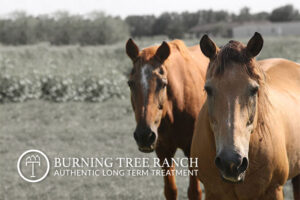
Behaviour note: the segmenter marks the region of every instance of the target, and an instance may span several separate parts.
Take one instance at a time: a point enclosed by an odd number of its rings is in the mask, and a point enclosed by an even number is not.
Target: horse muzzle
[[[234,183],[238,183],[243,182],[245,177],[246,171],[248,167],[248,159],[247,157],[243,157],[239,154],[222,151],[215,159],[215,163],[221,174],[222,179],[228,182]]]
[[[134,133],[134,137],[138,146],[138,148],[141,152],[148,153],[153,152],[155,149],[157,139],[157,135],[156,131],[153,131],[150,127],[146,127],[140,128],[142,127],[137,127]]]

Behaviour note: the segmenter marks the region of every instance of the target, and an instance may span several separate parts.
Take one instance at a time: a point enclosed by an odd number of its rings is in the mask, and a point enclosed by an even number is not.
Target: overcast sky
[[[165,11],[195,11],[201,9],[226,10],[238,13],[241,8],[246,6],[249,7],[251,12],[270,11],[275,8],[287,4],[293,4],[298,10],[300,7],[300,0],[0,0],[0,15],[2,16],[16,10],[23,10],[30,14],[35,14],[33,15],[51,13],[60,10],[68,11],[73,14],[83,14],[98,10],[102,10],[111,15],[118,15],[123,17],[134,14],[153,14],[158,15]]]

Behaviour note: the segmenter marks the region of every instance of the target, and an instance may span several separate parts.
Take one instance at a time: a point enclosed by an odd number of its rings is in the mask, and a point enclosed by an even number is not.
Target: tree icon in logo
[[[39,182],[46,178],[49,172],[50,166],[49,160],[47,156],[42,152],[38,150],[29,150],[24,152],[19,158],[17,164],[18,172],[21,178],[28,182]]]
[[[31,177],[36,177],[34,173],[34,170],[35,164],[38,164],[39,167],[41,164],[40,160],[40,156],[38,155],[30,155],[32,156],[28,156],[26,159],[25,166],[26,164],[26,166],[31,164],[32,168],[32,172]]]

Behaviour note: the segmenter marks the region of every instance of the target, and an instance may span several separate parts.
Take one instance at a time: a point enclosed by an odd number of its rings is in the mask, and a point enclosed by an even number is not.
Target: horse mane
[[[175,50],[180,53],[183,58],[187,59],[188,55],[190,55],[190,53],[187,47],[183,41],[181,40],[177,40],[179,39],[175,40],[174,40],[168,43],[169,44],[171,48],[171,53],[172,51],[174,52]]]
[[[258,91],[258,105],[257,114],[258,114],[256,130],[260,135],[261,137],[265,137],[263,133],[269,133],[269,125],[272,124],[269,117],[271,113],[269,112],[271,107],[272,107],[272,103],[268,97],[269,91],[266,82],[268,78],[263,70],[256,61],[252,61],[256,69],[256,76],[260,77],[259,78],[258,85],[259,83],[260,87]]]
[[[264,132],[268,132],[269,129],[268,126],[270,124],[269,117],[270,113],[269,110],[272,105],[268,97],[268,88],[266,82],[268,78],[263,70],[256,61],[256,59],[251,57],[246,50],[246,46],[241,43],[237,41],[232,40],[224,46],[221,49],[217,54],[216,59],[216,63],[209,66],[206,78],[214,76],[222,76],[225,70],[230,69],[233,65],[230,63],[238,63],[240,67],[242,67],[249,76],[258,83],[260,87],[258,93],[258,110],[257,117],[258,115],[257,122],[256,131],[264,138]]]

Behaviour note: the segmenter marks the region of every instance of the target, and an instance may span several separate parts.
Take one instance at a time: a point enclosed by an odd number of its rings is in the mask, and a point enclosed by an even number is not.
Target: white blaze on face
[[[145,97],[146,97],[148,92],[149,86],[148,79],[149,79],[152,66],[148,64],[147,64],[143,66],[141,70],[141,84],[143,88],[143,92]]]
[[[232,114],[233,110],[232,110],[230,101],[231,101],[229,97],[227,97],[228,107],[228,116],[226,120],[227,120],[227,124],[228,128],[232,128],[233,123],[232,118]]]

